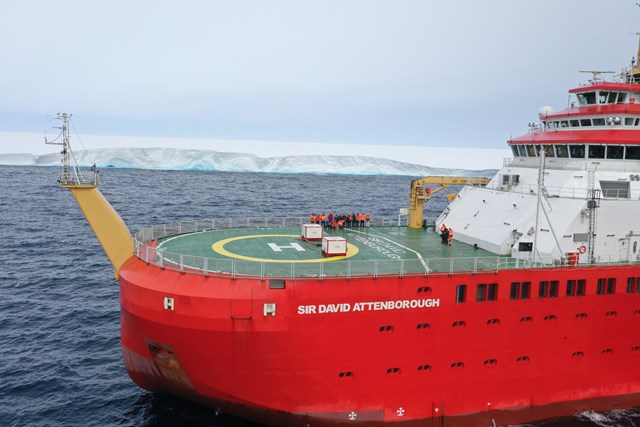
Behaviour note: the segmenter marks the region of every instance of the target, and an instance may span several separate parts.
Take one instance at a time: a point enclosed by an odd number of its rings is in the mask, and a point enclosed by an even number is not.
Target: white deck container
[[[323,236],[323,229],[321,225],[317,224],[303,224],[302,226],[301,237],[306,240],[321,240]]]
[[[324,255],[329,256],[345,256],[347,252],[347,241],[344,237],[325,236],[322,240],[322,251]]]

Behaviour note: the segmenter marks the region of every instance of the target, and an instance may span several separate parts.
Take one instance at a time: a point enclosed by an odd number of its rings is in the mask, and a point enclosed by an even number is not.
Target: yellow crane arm
[[[462,185],[485,186],[490,182],[491,178],[481,177],[466,177],[444,176],[430,176],[412,180],[411,185],[409,212],[409,228],[421,228],[423,219],[423,205],[424,201],[429,200],[432,195],[442,190],[451,185]],[[436,185],[435,189],[427,185]]]

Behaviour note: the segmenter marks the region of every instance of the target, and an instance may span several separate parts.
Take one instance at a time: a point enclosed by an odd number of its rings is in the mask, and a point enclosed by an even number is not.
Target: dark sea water
[[[151,394],[139,388],[129,379],[122,362],[119,338],[119,295],[112,268],[69,192],[56,187],[57,168],[0,167],[0,346],[0,426],[193,426],[248,427],[256,425],[174,398]],[[410,177],[367,177],[126,170],[108,169],[101,172],[101,190],[133,231],[152,225],[199,218],[259,216],[307,216],[311,211],[371,212],[372,216],[394,217],[408,202]],[[640,409],[586,414],[537,424],[543,426],[640,426]]]

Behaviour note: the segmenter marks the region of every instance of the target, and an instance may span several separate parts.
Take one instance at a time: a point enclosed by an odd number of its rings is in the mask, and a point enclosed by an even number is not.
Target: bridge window
[[[568,121],[570,122],[570,126],[573,127],[579,127],[579,120],[575,119]]]
[[[582,93],[578,93],[577,96],[580,105],[583,105],[596,104],[596,93],[594,92],[586,92]]]
[[[603,145],[589,145],[588,148],[588,157],[590,158],[594,158],[601,159],[605,158],[605,146]]]
[[[627,146],[626,149],[626,153],[625,157],[626,159],[635,160],[640,160],[640,146]]]
[[[605,124],[605,119],[603,118],[594,118],[592,121],[594,126],[604,126]]]
[[[607,146],[606,158],[609,159],[623,159],[624,157],[624,146],[620,146],[611,145]]]
[[[580,119],[580,123],[582,127],[592,126],[591,125],[591,119]]]
[[[562,158],[568,158],[569,156],[569,154],[568,149],[566,145],[555,145],[556,155],[557,157]]]
[[[514,157],[518,157],[519,156],[519,152],[518,151],[517,146],[513,145],[511,147],[512,153]]]
[[[526,157],[527,155],[527,151],[525,146],[523,145],[518,145],[517,147],[521,157]]]
[[[533,145],[526,145],[526,148],[528,157],[537,157],[537,154],[535,149]]]
[[[548,157],[552,157],[556,156],[554,154],[553,145],[544,145],[542,146],[545,152],[545,156]]]
[[[583,145],[569,145],[569,151],[571,158],[584,158],[585,156],[585,146]]]

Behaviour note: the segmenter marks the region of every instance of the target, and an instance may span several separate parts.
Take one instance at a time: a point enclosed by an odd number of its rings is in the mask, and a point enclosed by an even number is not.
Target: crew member
[[[449,228],[448,231],[448,244],[451,245],[452,245],[453,239],[453,232],[452,228]]]
[[[444,223],[443,223],[440,228],[441,242],[442,244],[446,244],[447,243],[448,233],[448,229]]]

